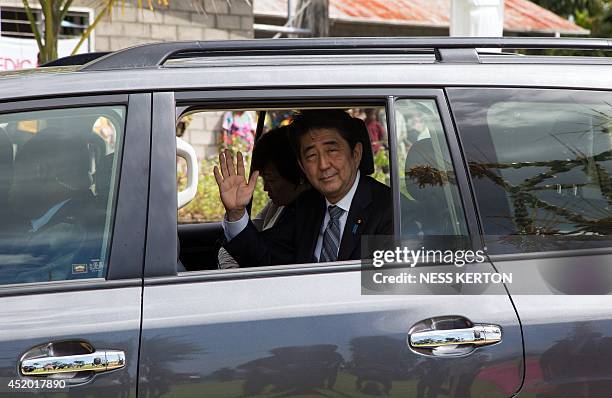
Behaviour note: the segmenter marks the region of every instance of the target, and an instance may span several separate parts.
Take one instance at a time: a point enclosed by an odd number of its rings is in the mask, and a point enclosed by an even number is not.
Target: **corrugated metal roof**
[[[381,24],[439,27],[448,27],[450,22],[450,6],[451,0],[329,0],[330,6],[330,19],[338,21],[346,21]],[[505,0],[504,19],[504,27],[505,31],[520,32],[575,34],[587,35],[589,31],[527,0]],[[287,17],[287,0],[253,0],[254,16],[266,16]]]
[[[389,1],[381,0],[330,0],[330,17],[334,19],[359,21],[368,22],[436,26],[449,26],[450,4],[450,0],[393,0]]]

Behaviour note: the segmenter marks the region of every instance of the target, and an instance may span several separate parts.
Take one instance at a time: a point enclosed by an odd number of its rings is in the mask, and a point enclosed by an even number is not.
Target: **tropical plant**
[[[62,22],[65,18],[74,0],[22,0],[27,17],[39,49],[39,63],[45,63],[58,58],[58,38]],[[91,4],[95,9],[99,10],[95,18],[88,27],[81,35],[80,40],[72,51],[73,55],[77,53],[82,44],[85,42],[101,20],[105,17],[111,17],[113,9],[119,7],[123,10],[125,6],[126,0],[92,0]],[[168,8],[171,4],[170,0],[135,0],[129,2],[139,9],[146,8],[152,10]],[[43,17],[43,23],[40,27],[30,5],[29,1],[36,1],[39,3]],[[190,1],[195,11],[202,13],[204,11],[203,0],[176,0],[184,2]],[[231,0],[217,0],[220,1],[225,1],[231,4]],[[249,4],[251,0],[242,0]]]
[[[378,150],[374,155],[374,162],[375,170],[372,176],[378,181],[388,185],[390,184],[390,175],[389,158],[387,149],[383,147]]]
[[[591,30],[591,36],[596,37],[612,37],[612,0],[532,0],[537,4],[557,14],[567,18],[572,18],[580,26]]]

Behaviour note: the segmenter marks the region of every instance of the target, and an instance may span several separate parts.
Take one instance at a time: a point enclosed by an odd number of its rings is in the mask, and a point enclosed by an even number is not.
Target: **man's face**
[[[354,182],[361,159],[362,153],[362,144],[358,142],[352,152],[348,143],[340,134],[337,129],[331,128],[312,129],[300,137],[300,165],[311,185],[318,191],[325,196],[330,203],[336,203],[346,195]]]

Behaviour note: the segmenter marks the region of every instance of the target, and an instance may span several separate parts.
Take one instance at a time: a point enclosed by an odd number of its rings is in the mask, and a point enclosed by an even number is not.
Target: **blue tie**
[[[327,206],[330,217],[329,221],[324,232],[323,240],[319,262],[323,262],[336,261],[340,244],[340,225],[339,220],[344,211],[344,210],[334,205]]]

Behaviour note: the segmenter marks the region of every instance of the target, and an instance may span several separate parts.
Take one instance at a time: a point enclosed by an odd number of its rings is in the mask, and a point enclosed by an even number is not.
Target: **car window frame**
[[[117,165],[119,172],[116,177],[113,208],[115,212],[109,242],[109,254],[105,278],[91,278],[79,280],[62,280],[4,285],[0,285],[0,297],[44,293],[112,288],[141,285],[144,255],[146,217],[150,148],[150,94],[118,94],[114,93],[86,96],[69,96],[53,98],[40,98],[0,103],[0,114],[90,107],[123,106],[126,112]],[[146,182],[145,190],[140,182],[143,177]],[[135,168],[143,163],[147,167]],[[140,134],[135,132],[145,130]],[[145,195],[138,193],[144,191]]]
[[[390,149],[390,169],[394,211],[394,235],[399,238],[401,222],[399,179],[396,150],[395,101],[406,99],[431,99],[436,103],[457,178],[460,197],[466,219],[466,226],[474,250],[482,249],[483,245],[474,207],[473,199],[467,178],[467,172],[454,125],[451,118],[447,100],[443,89],[439,88],[282,88],[201,90],[154,93],[153,109],[152,146],[149,222],[154,221],[159,228],[158,235],[163,229],[177,231],[176,190],[176,157],[175,126],[182,115],[197,105],[201,109],[220,110],[275,107],[307,106],[311,105],[342,106],[355,103],[377,103],[385,107]],[[316,274],[330,272],[355,271],[361,269],[361,260],[336,261],[323,264],[314,263],[259,267],[249,269],[217,270],[203,270],[177,273],[177,243],[175,239],[168,239],[166,232],[165,241],[157,237],[151,241],[147,240],[147,253],[144,276],[146,285],[193,282],[203,280],[225,280],[303,274]],[[174,185],[173,198],[168,193],[167,188],[172,180]],[[163,116],[161,111],[166,108],[172,104],[173,116],[167,111]],[[166,170],[156,167],[155,163],[165,163]],[[167,207],[163,211],[154,207],[161,204]],[[173,203],[173,215],[169,210],[168,203]],[[162,145],[168,153],[160,154]],[[160,222],[167,227],[160,227]]]

